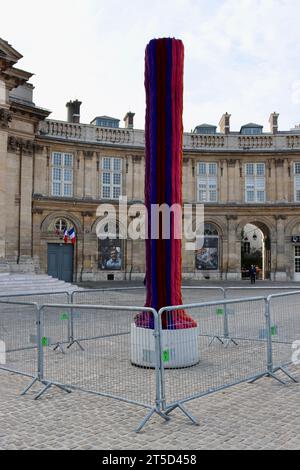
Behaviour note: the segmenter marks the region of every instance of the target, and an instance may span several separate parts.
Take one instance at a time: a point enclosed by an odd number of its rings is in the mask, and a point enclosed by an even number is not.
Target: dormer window
[[[263,132],[263,126],[257,124],[251,123],[250,123],[243,126],[242,126],[240,131],[241,135],[261,135]]]
[[[91,123],[91,125],[93,125],[101,127],[114,128],[119,128],[119,126],[120,120],[107,116],[97,116]]]
[[[195,135],[196,134],[213,135],[216,134],[217,128],[218,127],[213,125],[207,124],[202,124],[198,126],[197,126],[194,131]]]

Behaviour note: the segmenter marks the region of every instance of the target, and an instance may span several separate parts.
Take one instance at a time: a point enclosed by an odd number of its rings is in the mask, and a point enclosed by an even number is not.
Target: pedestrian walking
[[[256,273],[257,275],[256,267],[253,265],[252,264],[249,270],[250,277],[251,283],[251,284],[255,284],[256,282]]]

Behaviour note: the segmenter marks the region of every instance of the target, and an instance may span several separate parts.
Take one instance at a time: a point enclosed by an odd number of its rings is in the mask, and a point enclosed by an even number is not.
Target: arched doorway
[[[244,226],[241,232],[241,268],[242,278],[249,277],[249,268],[253,263],[257,268],[257,275],[258,279],[263,280],[270,279],[271,273],[271,255],[270,232],[267,226],[260,222],[251,221]]]
[[[56,217],[48,227],[48,232],[53,234],[54,236],[52,240],[48,239],[47,248],[47,273],[48,275],[65,282],[73,282],[74,272],[74,259],[76,239],[76,232],[74,228],[74,224],[67,217]],[[70,233],[71,228],[75,238],[71,242]]]

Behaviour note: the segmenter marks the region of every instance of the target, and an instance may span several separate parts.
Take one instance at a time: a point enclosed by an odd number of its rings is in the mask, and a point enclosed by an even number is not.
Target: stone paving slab
[[[79,449],[117,450],[122,449],[175,450],[228,449],[300,449],[300,384],[290,384],[283,386],[270,379],[264,379],[253,385],[245,384],[188,403],[187,407],[201,423],[199,427],[194,426],[177,410],[169,423],[165,423],[157,417],[153,418],[140,434],[135,434],[133,430],[145,415],[145,409],[113,400],[76,391],[69,395],[53,389],[39,401],[33,401],[33,391],[23,398],[18,393],[29,383],[29,379],[0,371],[0,449]],[[300,380],[300,367],[290,369],[296,377]]]

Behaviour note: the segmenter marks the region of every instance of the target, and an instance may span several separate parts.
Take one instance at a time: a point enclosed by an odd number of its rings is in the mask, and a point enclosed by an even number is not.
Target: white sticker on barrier
[[[1,365],[5,365],[6,363],[6,344],[5,342],[0,340],[0,363]]]

